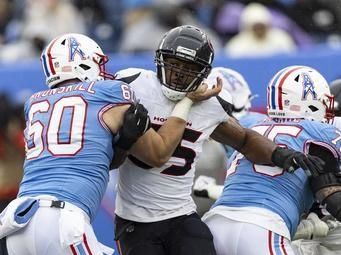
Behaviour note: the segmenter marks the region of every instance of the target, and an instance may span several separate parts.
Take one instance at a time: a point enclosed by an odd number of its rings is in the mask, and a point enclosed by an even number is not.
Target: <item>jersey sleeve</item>
[[[317,131],[321,139],[311,142],[315,144],[323,147],[331,152],[337,160],[340,160],[341,140],[341,131],[333,126],[328,124],[321,124]]]
[[[112,104],[128,104],[133,103],[136,101],[134,93],[129,85],[123,81],[115,80],[110,81],[106,80],[101,82],[96,83],[96,93],[98,98],[99,96],[101,100]]]
[[[144,69],[136,68],[126,68],[128,69],[123,69],[114,74],[117,80],[123,80],[128,83],[129,83],[136,79],[139,75],[145,71]]]
[[[267,117],[266,115],[259,113],[254,112],[251,112],[247,113],[239,119],[239,123],[244,127],[249,128],[258,123],[265,120]]]
[[[326,138],[337,152],[340,157],[341,141],[341,131],[333,126],[331,125],[326,125],[325,131],[321,133],[324,133],[326,137]]]

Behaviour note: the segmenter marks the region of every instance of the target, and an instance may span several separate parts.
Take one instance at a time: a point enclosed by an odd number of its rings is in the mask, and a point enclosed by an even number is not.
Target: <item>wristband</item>
[[[187,121],[188,117],[188,114],[193,103],[193,101],[187,97],[185,97],[177,103],[174,108],[170,116],[173,117],[175,117],[183,119],[185,121]]]

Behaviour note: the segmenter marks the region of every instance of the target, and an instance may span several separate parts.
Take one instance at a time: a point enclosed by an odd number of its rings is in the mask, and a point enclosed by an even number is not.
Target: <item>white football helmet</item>
[[[112,79],[113,76],[105,72],[105,64],[108,60],[108,58],[96,42],[87,36],[80,34],[65,34],[56,38],[49,43],[41,55],[41,60],[46,78],[46,83],[50,89],[52,88],[57,84],[64,81],[72,79],[78,79],[84,82],[91,82],[108,78]]]
[[[272,118],[287,119],[305,119],[321,121],[328,121],[333,118],[333,112],[334,98],[331,94],[328,83],[325,79],[319,72],[312,68],[307,66],[290,66],[281,70],[274,75],[267,87],[267,106],[268,116]]]
[[[223,85],[223,89],[227,91],[231,94],[233,101],[233,116],[238,119],[245,115],[251,107],[251,101],[253,97],[248,84],[242,75],[238,72],[234,70],[228,68],[220,67],[213,68],[206,81],[208,85],[212,86],[216,84],[216,78],[219,77],[222,79]]]

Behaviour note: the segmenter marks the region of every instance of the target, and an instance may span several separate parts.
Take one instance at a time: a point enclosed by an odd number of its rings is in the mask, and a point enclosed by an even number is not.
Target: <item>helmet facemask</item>
[[[114,75],[107,72],[106,71],[106,64],[109,60],[108,56],[97,53],[96,52],[94,58],[93,56],[93,61],[98,64],[99,69],[100,71],[98,76],[103,78],[103,80],[111,80],[115,79],[115,77]]]
[[[337,80],[332,81],[330,85],[330,90],[332,94],[333,96],[334,94],[334,110],[335,116],[341,116],[341,79],[337,79]]]
[[[326,99],[323,100],[323,104],[325,105],[326,109],[325,120],[326,118],[327,123],[331,123],[332,121],[335,116],[335,107],[334,109],[335,103],[335,97],[332,95],[325,95]]]
[[[214,50],[206,34],[198,28],[188,25],[183,25],[175,28],[166,33],[162,39],[156,52],[155,61],[157,68],[157,76],[162,85],[162,91],[167,98],[174,101],[181,100],[189,92],[194,91],[199,87],[203,80],[203,79],[207,77],[211,69],[211,64],[214,57]]]
[[[192,61],[182,59],[171,56],[167,56],[166,54],[159,54],[159,56],[156,60],[158,70],[158,74],[161,84],[170,90],[177,92],[179,92],[179,99],[189,92],[195,91],[199,87],[202,82],[204,78],[206,78],[210,70],[210,69],[199,63]]]

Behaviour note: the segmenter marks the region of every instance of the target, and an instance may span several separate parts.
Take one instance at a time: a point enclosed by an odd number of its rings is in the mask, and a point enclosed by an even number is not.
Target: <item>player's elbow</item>
[[[151,160],[150,165],[156,168],[159,168],[163,166],[169,159],[170,158],[162,157],[155,157],[155,158]]]
[[[157,167],[160,167],[167,163],[169,161],[170,157],[170,156],[166,157],[163,157],[159,158],[159,163],[158,161],[159,166]]]
[[[162,151],[154,151],[154,153],[150,153],[149,155],[148,162],[149,165],[156,168],[160,168],[161,167],[168,162],[171,156],[172,155],[167,155],[163,153],[160,152]]]

